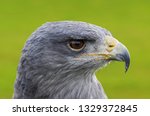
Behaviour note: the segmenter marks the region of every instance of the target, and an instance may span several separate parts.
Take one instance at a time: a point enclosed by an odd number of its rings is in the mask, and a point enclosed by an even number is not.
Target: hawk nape
[[[37,99],[35,98],[54,99],[96,99],[107,98],[102,87],[102,86],[95,76],[95,71],[99,68],[103,67],[112,61],[124,61],[126,72],[129,66],[130,62],[129,52],[126,47],[113,37],[110,32],[105,29],[95,25],[83,22],[73,21],[63,21],[57,22],[47,23],[38,28],[30,37],[23,48],[22,55],[18,68],[18,73],[17,78],[15,83],[15,87],[14,98]]]

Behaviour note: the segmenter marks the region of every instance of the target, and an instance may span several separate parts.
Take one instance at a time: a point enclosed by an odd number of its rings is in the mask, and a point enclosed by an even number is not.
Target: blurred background
[[[65,20],[73,20],[82,21],[98,25],[107,29],[112,32],[113,36],[126,45],[130,52],[131,58],[131,65],[128,72],[125,74],[124,64],[119,62],[114,62],[109,65],[105,68],[101,70],[96,73],[98,78],[102,84],[109,99],[110,98],[150,98],[150,0],[0,0],[0,98],[12,98],[15,78],[16,78],[17,68],[18,63],[21,55],[21,51],[27,39],[34,30],[41,25],[46,22]]]

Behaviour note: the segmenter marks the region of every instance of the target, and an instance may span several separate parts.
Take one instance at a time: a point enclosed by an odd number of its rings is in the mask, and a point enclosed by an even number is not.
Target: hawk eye
[[[85,46],[85,42],[82,40],[70,40],[68,44],[69,48],[74,51],[78,51],[82,50]]]

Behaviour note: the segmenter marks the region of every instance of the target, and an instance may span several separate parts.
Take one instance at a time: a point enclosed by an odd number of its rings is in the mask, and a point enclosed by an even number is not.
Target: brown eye
[[[70,48],[75,51],[79,51],[83,49],[85,46],[85,42],[82,40],[70,40],[68,44],[69,48]]]

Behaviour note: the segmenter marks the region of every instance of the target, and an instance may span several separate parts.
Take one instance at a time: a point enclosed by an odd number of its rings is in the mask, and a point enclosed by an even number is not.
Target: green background
[[[150,0],[0,0],[0,98],[12,98],[15,78],[16,78],[16,72],[18,63],[21,55],[21,51],[27,39],[34,30],[41,25],[46,22],[65,20],[72,20],[83,21],[98,25],[107,29],[112,32],[113,36],[126,45],[130,52],[131,58],[131,65],[128,72],[125,75],[124,70],[124,64],[119,62],[114,62],[109,65],[105,68],[97,72],[97,77],[101,82],[104,88],[108,98],[150,98]]]

